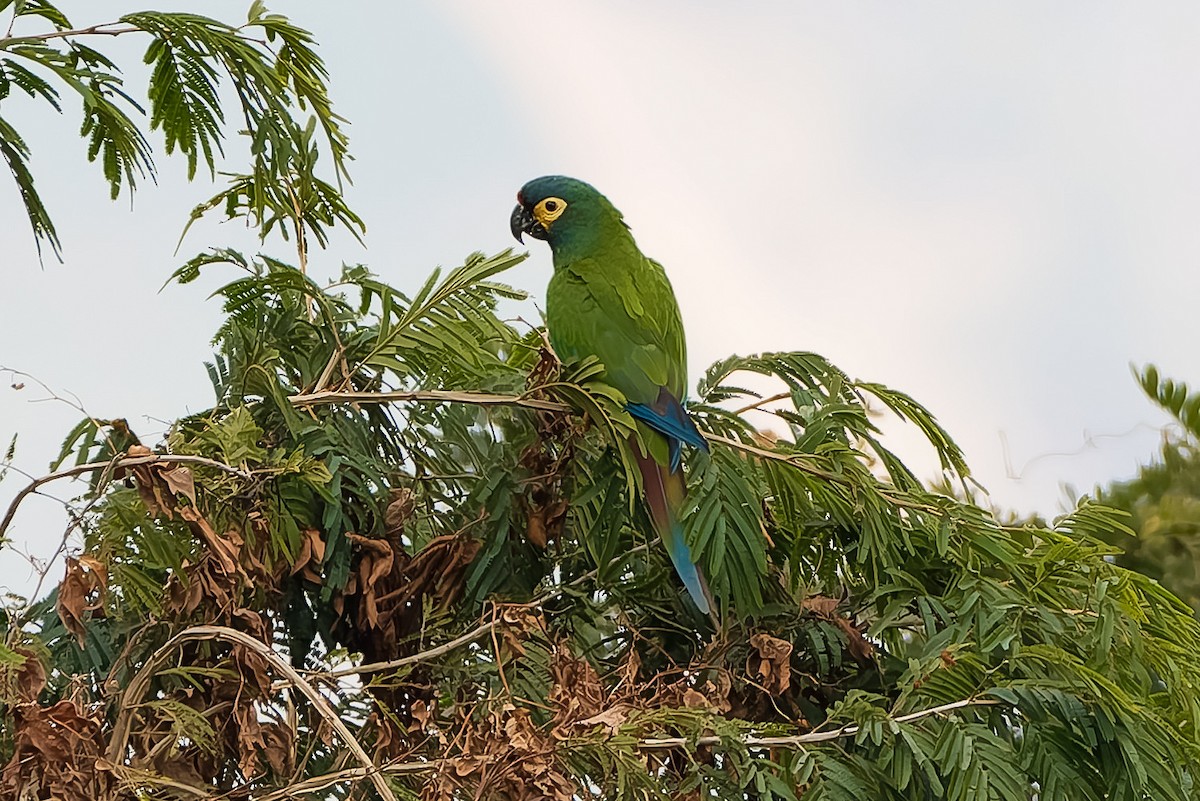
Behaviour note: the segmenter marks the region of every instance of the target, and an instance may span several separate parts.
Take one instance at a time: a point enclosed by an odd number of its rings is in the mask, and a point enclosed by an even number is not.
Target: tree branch
[[[132,728],[134,714],[139,705],[136,700],[144,697],[153,676],[171,657],[179,646],[191,641],[220,640],[237,644],[255,652],[283,676],[307,698],[317,712],[338,734],[362,767],[362,776],[370,780],[381,797],[387,801],[397,801],[390,787],[361,744],[324,697],[269,646],[243,632],[220,626],[194,626],[175,635],[152,654],[129,683],[122,699],[107,753],[107,760],[116,766],[124,763],[127,742]]]
[[[262,796],[261,801],[280,801],[349,781],[355,781],[370,776],[372,770],[382,775],[417,774],[441,769],[453,764],[454,757],[421,761],[395,762],[384,764],[374,768],[351,768],[314,776]],[[750,748],[795,748],[810,744],[825,742],[857,735],[862,728],[855,724],[848,724],[837,729],[821,732],[811,732],[801,735],[762,737],[749,736],[741,738],[741,743]],[[715,736],[705,736],[697,739],[679,738],[650,738],[637,741],[636,748],[645,751],[668,750],[693,746],[720,746],[722,738]],[[896,723],[909,723],[920,719],[970,707],[999,705],[999,700],[969,698],[901,716],[891,719]],[[569,748],[569,740],[562,745]],[[215,800],[218,796],[207,796]]]
[[[439,646],[405,657],[393,660],[370,663],[321,672],[315,675],[333,678],[350,675],[380,672],[380,671],[396,669],[438,657],[480,638],[488,633],[500,623],[499,619],[493,619],[478,626],[474,629]]]
[[[310,796],[314,792],[348,781],[356,781],[367,777],[371,771],[363,767],[346,769],[311,777],[274,791],[262,796],[258,801],[281,801],[285,799]],[[421,773],[433,770],[443,766],[443,761],[434,760],[426,762],[396,762],[382,765],[374,769],[380,775],[395,775]]]
[[[41,477],[31,482],[14,497],[0,523],[0,540],[4,536],[21,502],[41,486],[59,479],[73,477],[92,472],[123,467],[130,467],[160,462],[171,463],[196,464],[212,467],[245,480],[252,478],[252,474],[227,464],[201,456],[165,454],[154,454],[147,456],[129,457],[101,462],[88,463],[61,470]]]
[[[0,49],[24,41],[44,41],[74,36],[95,35],[117,36],[128,33],[137,32],[142,32],[141,28],[135,26],[117,27],[120,23],[114,22],[96,24],[85,28],[56,31],[20,36],[7,36],[0,39]]]
[[[442,390],[375,392],[340,391],[331,390],[290,396],[289,401],[296,406],[322,405],[343,402],[383,404],[397,402],[461,403],[485,406],[515,406],[545,411],[569,413],[574,411],[572,406],[556,402],[524,397],[475,392]]]
[[[756,401],[734,410],[733,415],[740,415],[746,412],[759,409],[765,405],[773,402],[791,397],[791,392],[783,391],[767,397],[761,398]]]
[[[394,402],[464,403],[485,406],[514,406],[553,412],[576,413],[576,409],[570,405],[516,395],[504,395],[464,391],[433,390],[378,392],[334,391],[330,390],[289,396],[289,402],[298,407],[344,402],[384,404]],[[712,433],[702,432],[705,439],[762,458],[781,462],[817,478],[845,485],[850,483],[846,476],[822,469],[814,464],[802,454],[792,454],[770,450]],[[911,500],[898,493],[891,493],[881,486],[880,493],[895,505],[939,515],[944,510],[934,505]]]
[[[862,728],[856,724],[847,724],[839,728],[828,731],[815,731],[799,735],[758,737],[750,736],[742,738],[742,743],[749,747],[793,747],[833,740],[857,735]],[[972,697],[897,717],[891,719],[896,723],[906,723],[968,707],[999,705],[1000,701],[989,699],[980,699]],[[723,739],[717,736],[705,736],[694,740],[684,737],[643,739],[638,742],[638,747],[643,750],[659,750],[679,748],[693,744],[701,746],[710,746],[719,745]]]

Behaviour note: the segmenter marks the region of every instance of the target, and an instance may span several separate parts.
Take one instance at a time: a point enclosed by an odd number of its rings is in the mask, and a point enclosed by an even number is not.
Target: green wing
[[[686,349],[680,313],[673,291],[662,266],[637,252],[605,255],[600,258],[583,258],[566,265],[558,265],[546,293],[546,316],[552,344],[562,360],[571,361],[595,355],[606,367],[606,380],[634,403],[653,404],[663,386],[679,400],[686,391]]]

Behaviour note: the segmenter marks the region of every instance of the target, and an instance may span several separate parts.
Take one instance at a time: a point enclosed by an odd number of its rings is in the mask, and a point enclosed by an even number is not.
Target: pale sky
[[[558,171],[591,181],[623,210],[643,249],[664,264],[676,287],[688,332],[693,376],[730,351],[814,350],[858,378],[888,382],[927,405],[965,448],[977,476],[1002,508],[1061,512],[1065,482],[1080,492],[1131,473],[1155,452],[1162,420],[1131,378],[1128,364],[1155,361],[1167,375],[1199,382],[1191,303],[1200,288],[1200,48],[1200,6],[1192,3],[892,2],[505,2],[478,0],[337,4],[298,0],[269,4],[315,32],[331,72],[335,108],[352,121],[352,203],[369,225],[365,251],[345,236],[313,261],[317,275],[333,275],[342,262],[362,262],[397,286],[416,287],[436,264],[455,265],[471,250],[497,251],[512,245],[507,224],[516,189],[529,178]],[[173,255],[187,212],[214,188],[182,181],[183,163],[160,157],[160,183],[112,205],[96,166],[85,164],[73,110],[64,121],[11,97],[2,110],[33,145],[35,170],[64,242],[67,263],[38,265],[14,188],[0,174],[0,261],[7,285],[0,322],[0,365],[30,372],[62,394],[73,393],[97,417],[125,416],[150,441],[167,421],[212,404],[204,368],[220,308],[205,297],[227,274],[191,286],[158,288],[183,259],[210,245],[256,248],[247,233],[232,226],[198,226]],[[21,392],[0,388],[0,447],[18,431],[17,466],[40,475],[79,414],[28,382]],[[17,549],[44,556],[54,549],[66,521],[52,502],[34,498],[10,532]],[[532,242],[532,259],[506,277],[540,299],[551,267],[545,246]],[[103,21],[135,7],[77,0],[64,4],[76,26]],[[29,569],[9,550],[0,551],[0,585],[26,589]],[[137,93],[142,40],[96,42],[126,60]],[[189,4],[224,19],[242,19],[247,2]],[[912,436],[894,439],[916,464],[934,466]],[[0,485],[0,505],[6,505],[25,480],[12,474]],[[268,251],[289,258],[288,245],[269,243]],[[49,491],[72,496],[79,488],[60,484]]]

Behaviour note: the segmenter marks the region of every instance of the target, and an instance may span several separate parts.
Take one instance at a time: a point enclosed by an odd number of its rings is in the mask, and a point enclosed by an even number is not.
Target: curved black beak
[[[513,210],[510,220],[510,229],[514,237],[523,244],[522,234],[526,233],[537,239],[546,240],[546,230],[523,205],[517,205]]]

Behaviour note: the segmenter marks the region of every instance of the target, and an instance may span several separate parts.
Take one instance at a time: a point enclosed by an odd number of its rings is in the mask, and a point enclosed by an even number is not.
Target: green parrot
[[[702,613],[709,614],[710,604],[703,579],[685,540],[678,517],[687,491],[680,459],[683,443],[707,450],[707,444],[682,405],[686,390],[686,348],[680,310],[663,267],[641,253],[619,211],[591,185],[565,176],[546,176],[530,181],[519,191],[510,222],[512,234],[521,242],[523,233],[547,241],[552,251],[554,272],[546,293],[545,313],[550,342],[561,359],[569,363],[593,355],[605,366],[604,380],[624,394],[628,411],[638,424],[640,437],[630,438],[641,476],[644,496],[651,518],[690,597]]]

